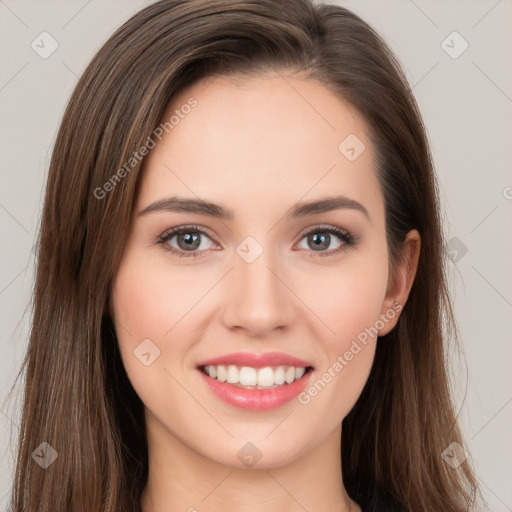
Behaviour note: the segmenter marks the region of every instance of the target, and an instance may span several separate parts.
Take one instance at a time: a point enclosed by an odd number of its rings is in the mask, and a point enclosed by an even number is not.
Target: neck
[[[141,505],[143,512],[223,512],[228,509],[240,512],[256,512],[274,510],[285,512],[323,512],[327,510],[339,512],[361,512],[360,507],[349,497],[344,488],[342,479],[340,447],[341,441],[341,426],[335,429],[329,437],[310,452],[284,465],[268,467],[240,469],[213,461],[183,443],[169,432],[150,414],[146,412],[149,458],[149,471],[147,484],[142,494]]]

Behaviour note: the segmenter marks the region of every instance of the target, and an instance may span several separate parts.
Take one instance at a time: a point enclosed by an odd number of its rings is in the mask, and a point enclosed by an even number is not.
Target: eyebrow
[[[214,203],[199,199],[186,198],[178,196],[174,196],[162,199],[152,203],[137,214],[140,216],[155,212],[164,212],[193,213],[206,215],[223,220],[232,221],[235,216],[233,211],[219,204]],[[344,196],[335,196],[312,201],[307,201],[299,202],[290,208],[284,216],[291,219],[300,218],[340,209],[347,209],[359,211],[363,214],[371,221],[368,211],[363,205],[356,201]]]

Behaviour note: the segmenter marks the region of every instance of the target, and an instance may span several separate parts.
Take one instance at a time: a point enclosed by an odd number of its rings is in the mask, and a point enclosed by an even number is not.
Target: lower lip
[[[202,371],[198,369],[204,381],[212,392],[221,399],[231,405],[239,408],[254,411],[265,411],[277,408],[296,398],[306,387],[312,370],[310,370],[301,378],[290,384],[284,384],[275,388],[261,390],[255,389],[248,389],[237,387],[226,382],[222,382],[208,376]]]

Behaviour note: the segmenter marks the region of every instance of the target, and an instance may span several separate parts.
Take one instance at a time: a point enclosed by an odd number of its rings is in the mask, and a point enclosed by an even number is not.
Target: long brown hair
[[[376,168],[385,203],[387,239],[391,266],[397,265],[401,245],[408,231],[416,228],[422,237],[421,253],[415,281],[396,328],[379,341],[371,374],[359,400],[342,423],[342,471],[349,494],[356,489],[358,480],[369,477],[412,512],[462,512],[472,508],[479,490],[468,458],[457,470],[447,466],[440,455],[454,441],[464,446],[451,399],[445,354],[445,333],[456,332],[446,284],[446,261],[437,186],[425,132],[418,109],[398,62],[377,33],[353,13],[336,5],[315,5],[309,0],[161,0],[141,10],[115,32],[94,57],[80,79],[66,109],[53,150],[40,229],[38,261],[33,303],[33,318],[28,350],[20,372],[27,371],[12,506],[14,512],[140,511],[140,496],[147,479],[148,459],[142,403],[131,386],[120,359],[110,307],[110,291],[131,226],[131,217],[143,160],[134,163],[112,187],[104,186],[147,142],[173,96],[199,78],[217,75],[245,75],[260,71],[292,70],[319,81],[357,109],[368,125],[377,156]],[[57,461],[45,470],[33,461],[32,452],[45,441],[58,453]]]

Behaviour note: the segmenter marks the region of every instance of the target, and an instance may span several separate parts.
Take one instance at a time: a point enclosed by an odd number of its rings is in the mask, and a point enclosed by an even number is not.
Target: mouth
[[[214,396],[231,406],[252,411],[266,411],[280,407],[296,398],[306,387],[314,371],[313,367],[310,362],[281,352],[269,352],[261,354],[246,352],[238,352],[225,355],[200,362],[196,367],[200,376],[208,389]]]
[[[205,375],[221,383],[226,383],[238,388],[250,390],[265,390],[274,389],[289,385],[302,379],[313,370],[313,366],[291,366],[287,365],[269,366],[258,368],[249,366],[231,365],[220,365],[202,365],[197,368]]]
[[[263,357],[245,354],[238,354],[207,361],[197,366],[198,373],[212,395],[230,406],[250,411],[259,412],[267,411],[281,407],[295,399],[306,387],[315,368],[305,361],[280,354],[267,354]]]

